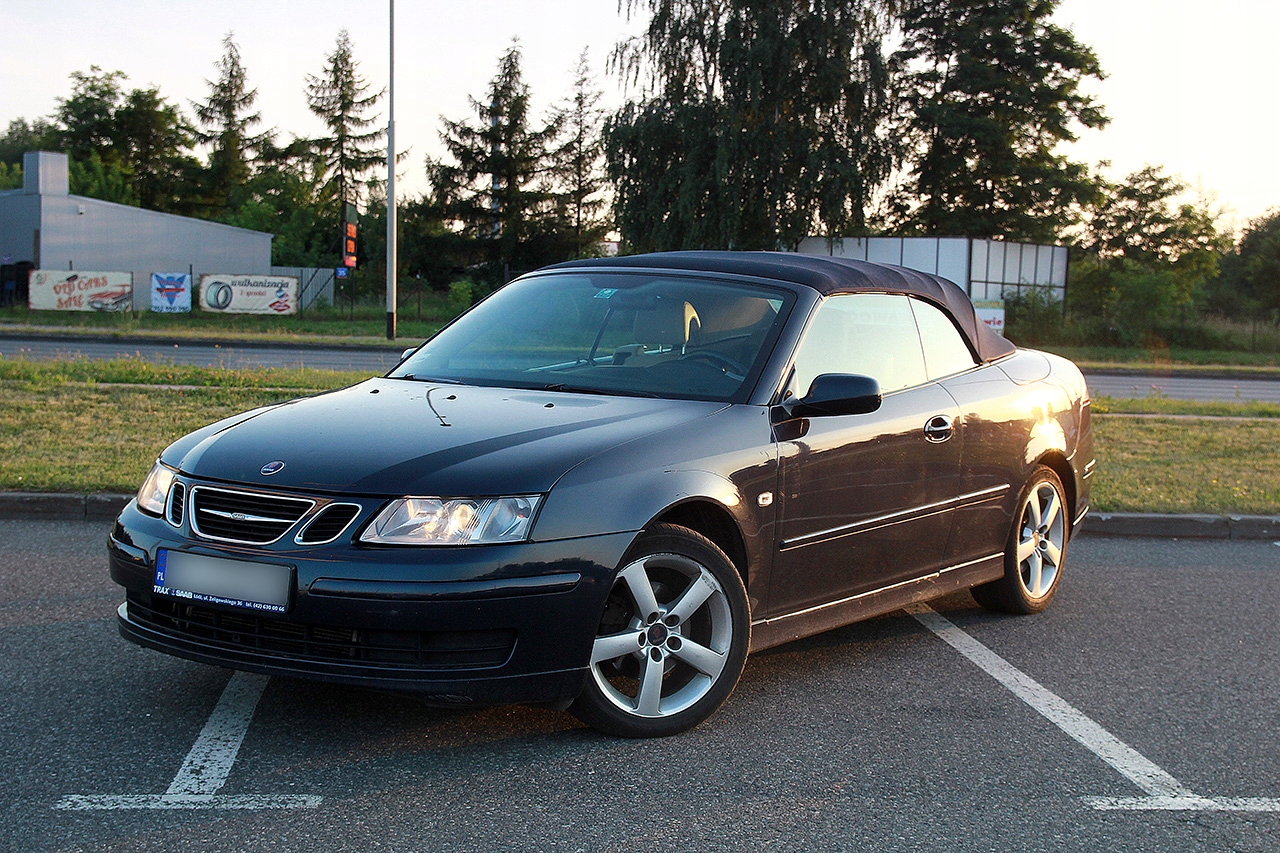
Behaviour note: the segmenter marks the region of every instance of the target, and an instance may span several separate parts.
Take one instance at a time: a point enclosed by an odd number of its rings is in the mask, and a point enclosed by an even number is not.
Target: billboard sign
[[[161,313],[185,313],[191,311],[191,275],[182,273],[152,273],[151,278],[151,311]]]
[[[132,311],[133,274],[129,272],[109,272],[32,270],[29,279],[29,307],[33,310],[107,311]]]
[[[291,276],[206,274],[200,276],[199,303],[201,310],[224,313],[296,314],[298,306],[299,278]]]

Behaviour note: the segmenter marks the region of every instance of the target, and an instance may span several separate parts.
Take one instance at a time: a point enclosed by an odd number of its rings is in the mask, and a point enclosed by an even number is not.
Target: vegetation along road
[[[0,340],[0,357],[48,361],[57,359],[84,358],[99,360],[138,357],[154,363],[241,369],[267,367],[299,367],[380,374],[397,364],[400,350],[383,347],[323,347],[245,343],[155,343],[127,340],[2,336]],[[1208,401],[1260,401],[1280,404],[1280,379],[1169,376],[1157,374],[1110,374],[1085,371],[1093,395],[1122,398],[1162,397],[1172,399]],[[404,339],[404,348],[418,344],[417,339]]]

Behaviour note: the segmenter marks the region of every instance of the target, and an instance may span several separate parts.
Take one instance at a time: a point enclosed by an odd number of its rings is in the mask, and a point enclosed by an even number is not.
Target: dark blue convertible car
[[[668,736],[705,720],[731,693],[748,653],[968,587],[984,607],[1031,614],[1047,606],[1061,583],[1068,540],[1088,508],[1093,457],[1086,383],[1070,361],[1014,346],[979,323],[964,292],[944,279],[892,266],[778,253],[696,252],[571,262],[528,274],[499,290],[418,348],[388,374],[347,388],[246,412],[182,437],[166,448],[110,534],[110,574],[126,590],[118,625],[128,640],[184,658],[251,671],[416,692],[435,704],[538,703],[568,708],[594,727],[623,736]]]

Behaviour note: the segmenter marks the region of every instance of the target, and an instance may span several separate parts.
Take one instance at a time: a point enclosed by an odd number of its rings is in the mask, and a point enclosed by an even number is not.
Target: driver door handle
[[[936,415],[927,421],[924,427],[924,433],[927,440],[936,443],[946,442],[954,435],[953,419],[946,415]]]

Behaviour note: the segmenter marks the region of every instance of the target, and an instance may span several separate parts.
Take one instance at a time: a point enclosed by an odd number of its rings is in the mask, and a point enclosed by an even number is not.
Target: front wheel
[[[1017,512],[1006,546],[1004,578],[976,587],[971,592],[976,601],[986,609],[1019,614],[1039,613],[1048,606],[1059,586],[1069,533],[1068,512],[1060,479],[1052,469],[1042,466],[1035,471],[1020,495]]]
[[[626,737],[662,737],[688,730],[710,716],[730,694],[744,667],[750,636],[749,607],[741,577],[731,562],[714,543],[694,531],[674,525],[658,525],[641,536],[624,560],[608,599],[593,645],[590,667],[584,690],[569,710],[589,725],[609,734]]]

